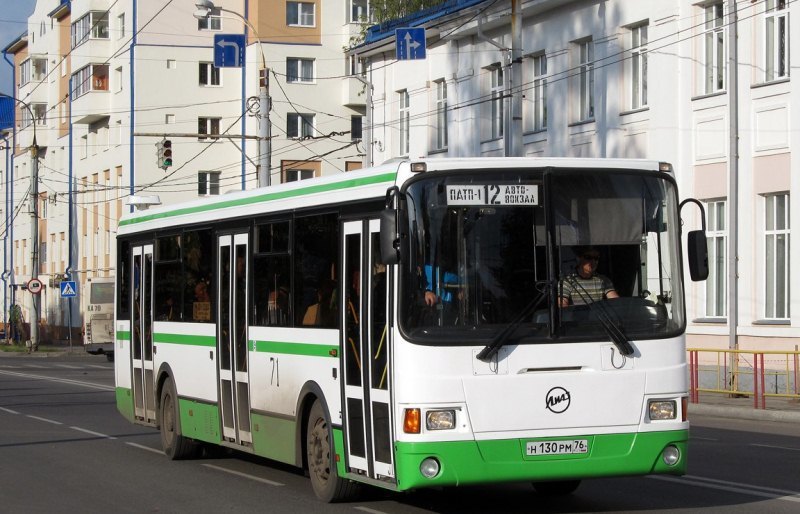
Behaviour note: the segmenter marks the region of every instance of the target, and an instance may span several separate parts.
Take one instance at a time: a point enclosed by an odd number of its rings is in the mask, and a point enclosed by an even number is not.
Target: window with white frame
[[[638,109],[647,106],[648,102],[647,97],[647,74],[648,70],[647,63],[648,25],[644,24],[630,28],[631,42],[631,59],[630,63],[631,69],[631,101],[630,105],[631,109]]]
[[[545,54],[541,54],[533,57],[533,80],[532,103],[533,131],[539,131],[546,130],[547,126],[547,58]]]
[[[117,22],[118,38],[120,39],[124,38],[125,34],[125,13],[123,13],[117,16]]]
[[[85,94],[91,91],[109,91],[109,64],[93,64],[82,68],[72,75],[72,81],[73,99],[76,99]]]
[[[349,8],[348,7],[349,17],[349,23],[362,23],[372,21],[369,0],[348,0]]]
[[[285,176],[285,182],[291,182],[309,179],[314,177],[314,170],[312,169],[287,168],[284,170]]]
[[[214,86],[221,86],[221,69],[214,66],[214,64],[210,62],[199,62],[199,85],[207,87]]]
[[[46,78],[47,74],[48,63],[46,57],[31,57],[31,74],[32,72],[31,80],[38,82],[42,81]]]
[[[706,209],[708,222],[706,231],[708,252],[709,275],[706,281],[705,317],[726,317],[726,304],[727,294],[726,290],[727,266],[726,252],[727,236],[726,200],[715,200],[706,202]]]
[[[220,133],[220,122],[221,118],[215,117],[198,117],[198,128],[199,140],[204,140],[206,139],[205,135],[214,135]]]
[[[26,59],[20,64],[19,75],[19,86],[23,86],[29,83],[31,79],[31,59]]]
[[[315,26],[315,4],[310,2],[302,2],[288,1],[286,7],[286,13],[287,17],[286,22],[288,26],[296,26],[311,27]]]
[[[351,115],[351,131],[350,129],[351,136],[351,140],[361,140],[363,136],[363,116],[359,115]]]
[[[198,174],[198,196],[204,196],[219,195],[220,176],[220,172],[206,171],[200,171]]]
[[[47,119],[47,104],[43,103],[30,103],[36,125],[46,125]]]
[[[314,121],[315,115],[308,113],[287,113],[287,137],[292,138],[304,138],[313,136],[314,128]]]
[[[486,112],[484,119],[487,126],[481,131],[484,134],[483,139],[498,139],[503,137],[505,112],[504,111],[504,94],[505,90],[504,79],[504,72],[501,64],[494,64],[485,69],[485,72],[488,76],[488,99],[483,104],[483,108]]]
[[[314,79],[314,59],[298,58],[287,58],[286,63],[286,79],[288,83],[313,83]]]
[[[790,292],[789,288],[790,270],[790,220],[789,195],[785,193],[765,196],[765,310],[764,314],[766,319],[788,319],[790,315]]]
[[[398,125],[399,129],[398,148],[398,155],[406,155],[409,153],[410,143],[410,98],[407,90],[402,90],[397,92],[398,102]]]
[[[431,146],[433,150],[445,150],[448,146],[447,113],[447,85],[444,79],[440,79],[433,82],[433,98],[430,124],[431,130]]]
[[[91,11],[79,19],[71,25],[71,48],[75,48],[90,39],[109,39],[109,32],[108,11]]]
[[[704,6],[704,32],[703,36],[704,54],[703,61],[705,94],[709,94],[724,90],[725,84],[724,80],[725,66],[724,22],[723,1]]]
[[[202,18],[198,18],[198,30],[218,31],[222,30],[222,21],[221,12],[219,8],[215,8],[210,10],[210,14],[207,16]]]
[[[26,108],[22,108],[20,112],[20,128],[23,129],[33,124],[33,118],[32,111]]]
[[[783,78],[789,75],[788,43],[789,25],[789,17],[786,0],[765,0],[765,82]]]
[[[593,41],[589,40],[577,42],[578,71],[578,121],[586,121],[594,119],[594,50]]]

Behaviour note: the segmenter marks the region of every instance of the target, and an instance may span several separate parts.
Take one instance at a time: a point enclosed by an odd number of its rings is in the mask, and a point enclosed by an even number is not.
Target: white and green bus
[[[316,495],[327,502],[351,498],[363,483],[399,491],[427,487],[529,481],[543,494],[572,492],[582,479],[623,475],[682,474],[686,470],[688,433],[683,266],[678,194],[670,165],[653,161],[508,158],[475,158],[408,161],[133,213],[121,219],[118,236],[115,370],[117,409],[132,422],[160,428],[164,452],[172,459],[190,458],[204,445],[218,445],[306,468]],[[614,289],[599,294],[575,278],[585,252],[591,251],[597,278]],[[705,240],[697,230],[688,239],[692,274],[703,275]]]

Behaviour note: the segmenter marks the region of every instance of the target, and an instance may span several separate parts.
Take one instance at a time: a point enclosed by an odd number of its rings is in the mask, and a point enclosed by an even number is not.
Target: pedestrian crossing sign
[[[63,298],[71,298],[77,296],[76,287],[76,281],[61,281],[60,284],[60,296]]]

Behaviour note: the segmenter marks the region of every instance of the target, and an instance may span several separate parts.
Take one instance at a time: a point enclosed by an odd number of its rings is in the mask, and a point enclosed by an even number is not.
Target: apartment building
[[[800,54],[797,20],[800,10],[797,3],[780,0],[761,0],[737,4],[735,15],[730,1],[645,0],[636,2],[524,0],[520,2],[521,33],[515,42],[512,38],[512,1],[453,0],[393,24],[371,27],[365,42],[353,52],[364,64],[374,91],[367,115],[374,162],[395,158],[522,155],[526,156],[619,157],[659,159],[673,163],[683,197],[696,197],[705,203],[712,276],[704,283],[687,283],[690,346],[794,350],[800,339],[800,282],[798,244],[791,244],[793,227],[800,227],[800,209],[791,207],[800,192],[800,160],[792,153],[800,144],[800,134],[793,126],[790,105],[800,105],[800,86],[791,76],[790,56]],[[426,60],[396,60],[395,27],[426,27],[427,55]],[[683,212],[684,221],[690,228],[700,224],[696,213]],[[520,100],[521,119],[513,119],[513,98]],[[737,31],[735,54],[730,53],[733,29]],[[732,254],[738,263],[738,272],[731,276]],[[517,65],[522,79],[511,83]]]
[[[58,284],[66,275],[78,282],[79,298],[88,278],[114,275],[116,225],[121,215],[132,209],[131,196],[146,204],[156,197],[162,204],[258,187],[260,79],[269,77],[271,144],[269,173],[272,184],[361,168],[360,128],[365,106],[342,49],[361,28],[366,1],[344,0],[339,2],[268,0],[217,0],[208,16],[196,19],[194,2],[162,0],[38,0],[24,33],[3,45],[5,59],[12,65],[17,103],[15,125],[9,136],[14,148],[3,176],[4,216],[4,313],[13,302],[22,306],[26,319],[30,319],[31,296],[22,286],[32,277],[32,250],[38,249],[39,275],[46,287],[41,296],[41,317],[44,327],[80,326],[79,300],[71,307],[60,295]],[[247,47],[242,68],[214,67],[214,36],[221,34],[246,34]],[[38,147],[38,188],[36,213],[31,207],[31,152],[34,136]],[[172,166],[163,168],[158,160],[158,143],[171,142]],[[38,243],[32,244],[32,223],[38,223]]]

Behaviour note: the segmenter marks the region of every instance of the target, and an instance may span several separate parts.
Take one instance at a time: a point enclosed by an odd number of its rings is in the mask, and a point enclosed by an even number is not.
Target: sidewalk
[[[766,397],[766,409],[754,409],[754,399],[751,397],[733,398],[728,395],[712,393],[700,393],[699,403],[690,403],[688,407],[688,415],[690,422],[693,414],[727,418],[796,423],[800,424],[800,401],[791,399]]]

